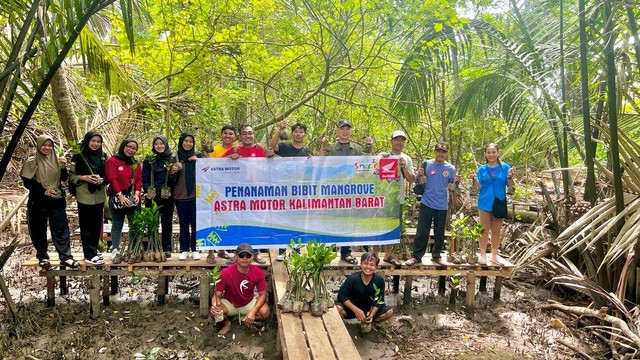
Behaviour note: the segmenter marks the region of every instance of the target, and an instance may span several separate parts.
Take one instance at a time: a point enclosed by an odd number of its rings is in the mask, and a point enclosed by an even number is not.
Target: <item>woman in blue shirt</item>
[[[479,241],[480,254],[479,263],[486,264],[487,260],[486,255],[487,242],[490,234],[491,240],[491,261],[497,264],[501,264],[498,255],[498,249],[500,245],[501,228],[503,223],[503,219],[495,218],[492,213],[494,198],[506,199],[506,187],[513,185],[513,181],[512,177],[515,169],[508,164],[501,162],[499,158],[499,149],[497,144],[491,143],[485,147],[485,155],[486,163],[478,168],[476,172],[471,174],[474,186],[479,190],[478,199],[478,211],[481,225],[485,228]]]

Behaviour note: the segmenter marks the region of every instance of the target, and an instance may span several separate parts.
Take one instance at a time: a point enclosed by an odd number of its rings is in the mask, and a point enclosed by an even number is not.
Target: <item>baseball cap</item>
[[[238,245],[236,250],[236,254],[245,253],[253,254],[253,250],[250,244],[246,243],[242,243]]]
[[[391,139],[393,139],[397,137],[403,137],[405,140],[407,137],[404,131],[400,130],[397,130],[392,133]]]
[[[439,150],[443,151],[448,152],[448,146],[446,142],[439,142],[435,145],[435,149],[433,150]]]
[[[336,127],[340,128],[344,126],[347,126],[352,127],[352,125],[350,121],[346,119],[342,119],[338,121],[338,126]]]

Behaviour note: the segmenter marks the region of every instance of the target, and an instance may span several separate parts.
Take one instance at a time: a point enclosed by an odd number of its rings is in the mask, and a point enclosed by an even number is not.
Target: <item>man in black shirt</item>
[[[312,155],[308,148],[305,147],[303,143],[306,136],[306,125],[298,122],[291,126],[292,141],[291,143],[283,142],[278,142],[281,133],[287,126],[286,120],[282,120],[279,125],[280,127],[280,131],[275,133],[270,143],[270,147],[274,154],[283,157],[307,157]]]
[[[361,270],[349,276],[341,286],[338,295],[338,301],[335,306],[343,319],[356,318],[363,323],[368,322],[380,322],[389,319],[393,313],[393,309],[384,304],[385,282],[382,276],[375,273],[380,259],[369,253],[364,253],[361,258],[360,262]]]

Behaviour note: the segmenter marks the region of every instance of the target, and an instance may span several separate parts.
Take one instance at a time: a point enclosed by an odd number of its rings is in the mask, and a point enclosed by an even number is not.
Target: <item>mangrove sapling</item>
[[[362,330],[365,334],[371,331],[372,327],[373,318],[378,310],[378,305],[384,305],[384,295],[374,282],[373,286],[374,290],[374,294],[372,298],[373,302],[370,309],[366,314],[366,321],[361,324]]]
[[[476,224],[469,232],[468,241],[469,241],[466,255],[468,264],[476,264],[478,261],[478,241],[481,236],[483,231],[484,231],[484,227],[480,224]]]
[[[457,264],[461,264],[463,262],[460,250],[463,254],[466,249],[466,238],[469,233],[469,229],[465,225],[466,220],[469,218],[462,213],[459,213],[455,215],[453,220],[451,220],[451,245],[450,250],[447,261],[451,263]]]

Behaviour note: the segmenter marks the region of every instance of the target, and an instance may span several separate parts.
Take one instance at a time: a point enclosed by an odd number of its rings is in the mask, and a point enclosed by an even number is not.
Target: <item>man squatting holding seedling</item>
[[[341,286],[338,295],[338,300],[336,307],[342,318],[346,319],[357,318],[361,323],[381,322],[390,318],[393,313],[393,308],[384,305],[385,283],[384,278],[376,272],[380,259],[367,251],[361,256],[360,263],[361,270],[350,275]]]

